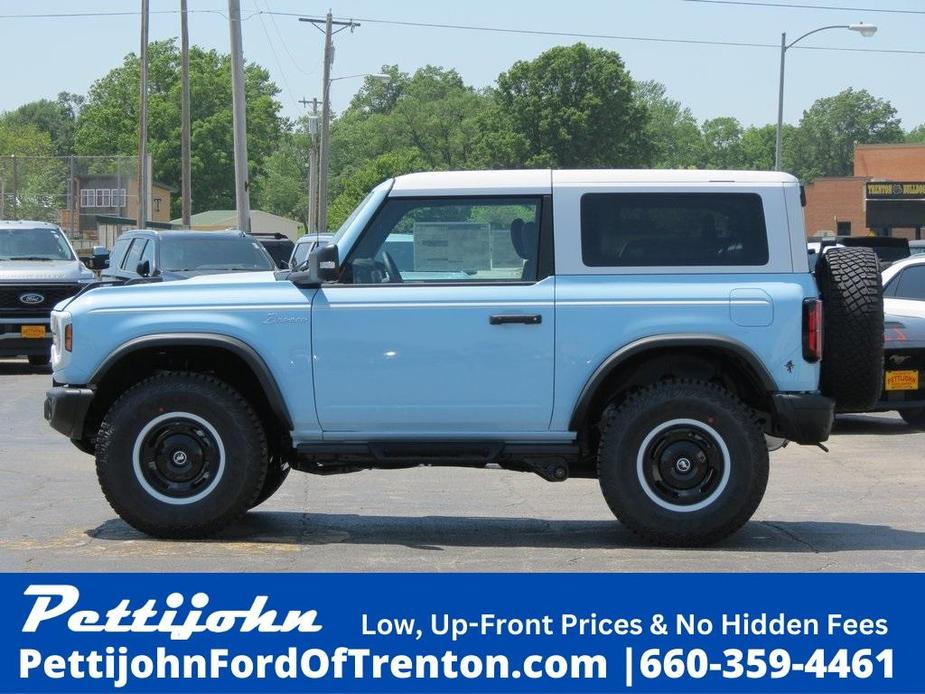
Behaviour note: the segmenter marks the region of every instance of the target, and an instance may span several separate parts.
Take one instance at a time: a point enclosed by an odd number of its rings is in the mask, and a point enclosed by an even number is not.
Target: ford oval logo
[[[41,294],[37,293],[26,293],[19,296],[19,300],[22,304],[29,305],[37,305],[42,303],[45,301],[45,297]]]

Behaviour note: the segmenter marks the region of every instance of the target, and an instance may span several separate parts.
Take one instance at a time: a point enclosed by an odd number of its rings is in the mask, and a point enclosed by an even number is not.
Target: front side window
[[[581,238],[583,263],[590,267],[675,266],[762,266],[768,263],[768,242],[761,196],[751,193],[588,193],[581,198]]]
[[[342,281],[355,284],[465,282],[536,282],[541,210],[541,199],[537,197],[506,197],[502,198],[393,198],[388,200],[358,243],[346,264]]]
[[[919,265],[906,268],[894,283],[896,287],[894,295],[898,298],[904,298],[921,300],[925,299],[925,265]]]
[[[39,261],[73,260],[74,256],[66,239],[60,231],[50,228],[17,228],[0,230],[0,261],[30,260]]]
[[[133,273],[137,271],[137,266],[140,261],[147,240],[143,238],[137,238],[133,240],[122,265],[122,269]]]

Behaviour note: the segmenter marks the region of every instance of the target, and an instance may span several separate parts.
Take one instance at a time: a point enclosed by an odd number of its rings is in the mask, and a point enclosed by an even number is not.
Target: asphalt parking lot
[[[494,470],[420,469],[393,472],[373,471],[326,477],[293,473],[277,495],[215,540],[190,542],[155,541],[133,530],[114,515],[98,488],[92,460],[46,426],[42,416],[43,393],[51,380],[47,369],[34,369],[21,360],[0,360],[0,569],[10,571],[775,571],[925,571],[925,432],[913,432],[894,414],[845,416],[838,421],[828,454],[817,448],[791,446],[772,455],[771,481],[762,506],[742,531],[713,548],[688,550],[662,549],[641,545],[612,518],[593,479],[550,484],[533,475]]]

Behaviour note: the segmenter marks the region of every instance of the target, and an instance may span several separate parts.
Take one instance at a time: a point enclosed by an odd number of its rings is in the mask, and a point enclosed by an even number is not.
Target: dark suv
[[[275,262],[256,238],[239,231],[212,232],[136,230],[124,233],[117,241],[112,250],[108,267],[102,271],[102,280],[128,280],[141,277],[158,276],[165,280],[184,279],[198,275],[237,272],[267,271],[276,269]]]

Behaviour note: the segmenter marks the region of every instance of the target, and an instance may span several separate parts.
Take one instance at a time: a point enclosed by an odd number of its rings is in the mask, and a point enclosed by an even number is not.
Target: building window
[[[126,207],[126,190],[123,188],[119,189],[111,189],[112,201],[112,207]]]
[[[155,212],[159,212],[160,210],[161,198],[154,198],[153,203],[154,210]]]
[[[95,189],[82,189],[80,192],[80,207],[95,207]]]
[[[851,236],[851,221],[837,221],[837,236]]]

